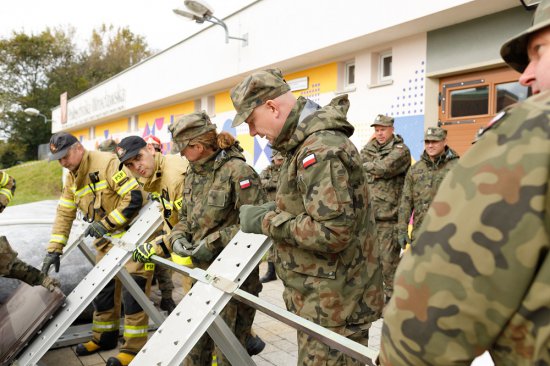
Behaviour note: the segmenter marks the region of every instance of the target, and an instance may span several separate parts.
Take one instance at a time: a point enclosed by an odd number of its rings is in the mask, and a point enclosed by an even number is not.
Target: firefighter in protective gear
[[[4,211],[5,207],[7,207],[13,197],[16,187],[16,183],[14,178],[13,178],[4,171],[0,171],[0,213]]]
[[[47,249],[48,253],[44,261],[43,271],[46,275],[51,264],[55,264],[58,271],[58,260],[68,239],[77,208],[83,212],[84,219],[91,224],[85,232],[96,238],[94,245],[97,252],[95,261],[100,261],[112,246],[111,242],[103,236],[104,233],[116,237],[121,236],[146,201],[146,195],[127,169],[119,170],[119,164],[114,154],[95,151],[87,151],[74,136],[64,132],[60,132],[53,135],[50,141],[51,160],[57,160],[69,173],[59,202],[50,240]],[[76,346],[76,353],[81,356],[116,347],[119,333],[121,286],[119,280],[111,280],[94,300],[93,333],[92,340]],[[124,333],[124,342],[117,357],[108,358],[107,366],[128,365],[136,354],[147,341],[148,317],[141,307],[125,289],[121,292],[125,308]],[[126,264],[126,268],[139,286],[147,293],[150,291],[151,271],[146,271],[141,263],[131,261]]]
[[[183,182],[188,166],[188,162],[185,158],[175,155],[163,155],[160,151],[160,141],[154,136],[142,138],[138,136],[130,136],[121,140],[116,151],[119,160],[134,174],[145,191],[149,193],[160,204],[164,219],[164,225],[161,233],[148,245],[144,244],[134,251],[134,260],[146,263],[152,254],[156,254],[165,257],[170,257],[176,263],[192,267],[192,261],[190,257],[182,257],[168,250],[168,235],[179,220],[178,214],[183,202]],[[172,296],[173,285],[171,281],[172,271],[162,266],[157,266],[155,270],[162,296],[160,305],[161,309],[171,312],[175,306]],[[184,294],[188,292],[192,284],[190,277],[184,276],[183,283]],[[157,268],[163,268],[166,273],[158,272]],[[142,257],[140,253],[146,253]]]

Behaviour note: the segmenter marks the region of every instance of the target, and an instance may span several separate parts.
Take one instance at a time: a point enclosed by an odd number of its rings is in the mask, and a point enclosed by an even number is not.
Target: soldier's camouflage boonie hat
[[[527,52],[527,48],[529,37],[534,33],[546,27],[550,26],[550,0],[543,0],[538,6],[533,17],[532,26],[504,43],[500,51],[501,56],[507,64],[518,72],[523,73],[529,62]]]
[[[177,154],[186,148],[191,140],[205,133],[216,129],[216,127],[211,121],[205,110],[201,112],[195,112],[184,116],[176,122],[168,127],[168,129],[172,135],[172,153]]]
[[[394,118],[380,114],[379,114],[371,125],[371,127],[378,126],[380,126],[393,127],[394,123]]]
[[[235,127],[243,123],[250,115],[255,108],[263,104],[268,100],[274,99],[290,91],[290,87],[283,78],[282,73],[279,69],[270,69],[262,71],[256,72],[248,76],[238,85],[231,89],[230,93],[233,104],[237,112],[231,127]]]
[[[424,135],[424,141],[441,141],[445,139],[447,135],[447,130],[444,129],[439,127],[428,127]]]

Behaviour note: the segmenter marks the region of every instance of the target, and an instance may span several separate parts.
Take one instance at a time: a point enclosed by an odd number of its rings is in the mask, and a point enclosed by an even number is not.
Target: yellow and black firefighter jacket
[[[85,220],[89,222],[100,221],[112,234],[124,232],[132,219],[146,202],[146,195],[130,172],[125,166],[119,171],[119,162],[115,155],[111,153],[95,151],[85,151],[80,165],[76,173],[70,172],[60,198],[48,248],[48,252],[54,251],[62,253],[64,245],[66,245],[76,213],[77,208],[82,211]],[[96,243],[96,247],[100,243],[101,239]]]
[[[5,172],[0,170],[0,204],[4,206],[4,207],[8,205],[12,198],[15,191],[16,184],[15,183],[15,179]]]

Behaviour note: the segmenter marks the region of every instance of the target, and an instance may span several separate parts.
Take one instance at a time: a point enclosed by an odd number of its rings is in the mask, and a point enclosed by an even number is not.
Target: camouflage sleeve
[[[402,143],[402,147],[398,147],[394,146],[390,153],[386,155],[383,159],[377,159],[373,161],[366,162],[364,165],[366,172],[376,177],[388,179],[401,174],[407,171],[411,164],[411,157],[409,149]]]
[[[263,230],[274,240],[297,246],[307,250],[328,253],[336,253],[345,249],[351,241],[356,218],[353,201],[350,195],[349,180],[349,173],[344,163],[337,155],[334,150],[323,148],[317,150],[311,148],[306,149],[308,154],[299,154],[297,159],[298,165],[297,175],[298,185],[306,211],[296,216],[284,211],[269,212],[264,219]],[[304,167],[304,159],[311,159],[312,156],[316,163]]]
[[[501,356],[511,352],[525,358],[525,364],[537,363],[532,358],[535,347],[541,353],[547,354],[546,336],[536,339],[533,333],[548,334],[548,297],[540,294],[550,288],[548,257],[550,249],[550,199],[549,194],[550,138],[549,105],[546,100],[544,113],[527,107],[517,109],[484,135],[458,163],[443,181],[424,221],[417,239],[415,251],[404,256],[396,273],[394,295],[385,310],[380,359],[382,365],[465,365],[489,348]]]
[[[106,178],[109,186],[117,195],[121,197],[117,206],[101,220],[102,224],[111,231],[124,226],[136,215],[144,204],[145,194],[135,178],[125,166],[122,170],[118,170],[118,161],[112,158],[106,170]]]
[[[72,175],[68,175],[67,180],[58,203],[56,214],[49,243],[47,247],[47,252],[56,252],[61,253],[63,252],[63,248],[67,243],[73,222],[76,216],[77,206],[74,199],[73,185],[74,183]]]
[[[410,169],[406,175],[403,189],[400,201],[398,212],[398,233],[400,234],[407,233],[411,215],[414,207],[413,196],[413,180],[412,169]]]
[[[0,202],[3,206],[7,206],[10,202],[13,197],[15,190],[15,182],[14,178],[4,171],[0,171]]]
[[[235,198],[233,205],[234,209],[238,212],[240,207],[245,204],[250,205],[259,205],[266,202],[266,198],[264,190],[262,189],[259,175],[247,164],[238,159],[238,166],[231,175],[232,189],[231,196]],[[240,230],[240,226],[237,222],[236,224],[227,226],[215,232],[208,235],[205,239],[207,243],[207,247],[214,252],[218,252],[222,250],[237,233]]]

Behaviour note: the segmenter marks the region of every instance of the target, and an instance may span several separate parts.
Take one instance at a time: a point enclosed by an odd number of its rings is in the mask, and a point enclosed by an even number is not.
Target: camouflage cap
[[[371,125],[371,127],[378,126],[380,126],[393,127],[394,123],[394,118],[389,116],[384,116],[386,115],[379,114]]]
[[[49,158],[50,161],[62,159],[67,153],[70,147],[74,144],[78,142],[77,138],[70,134],[66,132],[58,132],[51,137],[49,146],[51,154]]]
[[[216,129],[216,127],[211,121],[205,110],[201,112],[195,112],[184,116],[176,122],[168,127],[169,130],[172,135],[173,146],[172,147],[172,153],[179,153],[186,148],[191,140],[205,133]]]
[[[441,141],[445,139],[447,135],[447,130],[444,129],[439,127],[428,127],[425,132],[424,137],[424,141]]]
[[[532,26],[504,43],[500,50],[501,56],[508,65],[517,71],[521,73],[525,70],[529,62],[527,54],[527,48],[529,37],[534,33],[546,27],[550,26],[550,0],[542,0],[538,6],[533,17]]]
[[[112,139],[108,139],[99,144],[98,149],[99,151],[108,152],[115,152],[115,147],[116,149],[117,143]]]
[[[233,104],[237,112],[231,127],[235,127],[243,123],[250,115],[255,108],[263,104],[267,101],[278,97],[290,91],[290,87],[283,78],[282,73],[279,69],[270,69],[256,72],[248,76],[238,85],[231,89],[230,93]]]

